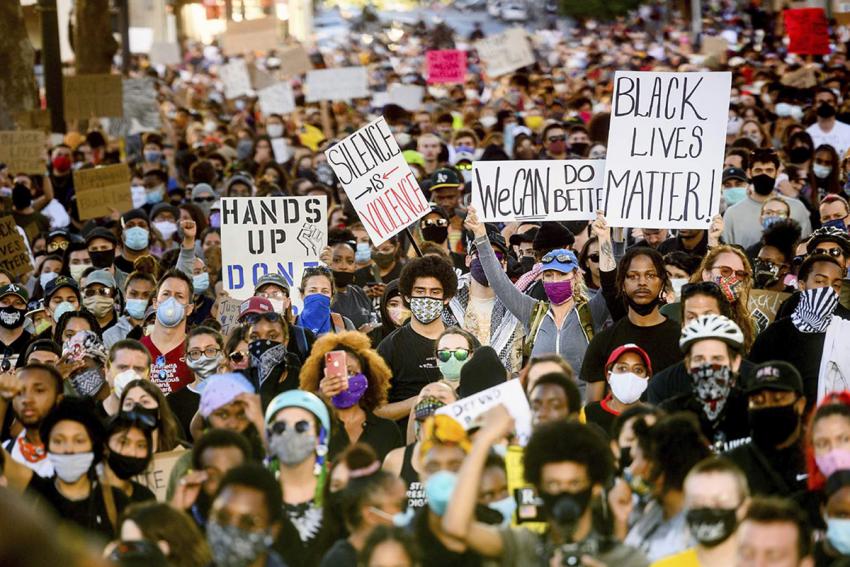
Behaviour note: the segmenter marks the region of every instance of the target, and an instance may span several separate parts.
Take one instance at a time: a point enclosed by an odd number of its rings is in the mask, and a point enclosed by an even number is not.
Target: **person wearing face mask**
[[[762,289],[773,291],[791,293],[795,289],[785,284],[785,278],[789,274],[794,255],[794,248],[800,237],[800,229],[798,224],[791,219],[782,219],[765,230],[759,245],[747,250],[754,253],[753,268],[754,272],[753,285],[754,289]]]
[[[152,296],[156,287],[156,282],[153,276],[145,271],[147,267],[140,266],[140,271],[135,271],[126,276],[124,291],[124,312],[111,327],[103,332],[103,342],[106,347],[110,348],[119,341],[128,338],[142,338],[141,328]]]
[[[820,145],[815,149],[811,172],[810,185],[813,188],[817,188],[821,195],[826,194],[843,194],[843,189],[841,183],[839,165],[839,156],[831,145]],[[814,201],[814,195],[809,198]]]
[[[524,327],[526,338],[523,345],[523,356],[534,356],[554,352],[561,355],[578,372],[582,367],[588,345],[609,315],[603,294],[597,294],[588,300],[584,293],[583,277],[578,267],[578,260],[571,250],[559,248],[547,252],[541,259],[539,271],[542,275],[542,284],[548,301],[536,300],[517,289],[507,277],[491,243],[484,224],[479,221],[475,209],[470,207],[465,226],[473,233],[475,248],[488,283],[497,297]],[[597,235],[600,242],[600,270],[613,270],[615,266],[607,225],[601,225]]]
[[[575,563],[568,563],[586,555],[596,564],[624,567],[647,566],[648,562],[643,553],[614,539],[595,518],[598,499],[614,471],[612,454],[603,435],[587,425],[562,420],[546,424],[535,429],[525,450],[524,465],[524,479],[534,486],[543,504],[547,530],[541,535],[521,527],[500,528],[486,525],[474,519],[475,505],[483,470],[491,447],[513,431],[515,423],[503,406],[498,406],[487,413],[469,453],[459,470],[448,507],[442,517],[441,526],[447,535],[464,543],[472,550],[487,558],[497,559],[503,566],[582,564],[580,559]]]
[[[827,144],[833,147],[840,155],[844,155],[850,145],[850,126],[836,119],[839,102],[835,94],[831,89],[824,87],[818,87],[815,92],[813,107],[818,120],[805,130],[811,137],[816,147]]]
[[[618,347],[611,353],[606,364],[607,380],[610,391],[603,400],[588,403],[582,410],[580,419],[584,423],[594,423],[600,426],[606,432],[611,431],[614,420],[624,411],[640,404],[640,400],[647,387],[652,374],[651,362],[647,353],[637,345],[627,344]]]
[[[799,301],[789,316],[780,317],[768,326],[756,339],[750,352],[749,360],[757,363],[775,360],[784,361],[794,366],[802,376],[805,397],[813,404],[818,398],[818,380],[827,329],[833,317],[850,320],[850,311],[840,305],[838,293],[845,273],[843,265],[833,257],[815,253],[805,259],[798,273]],[[794,344],[794,348],[787,347]]]
[[[132,478],[144,474],[153,457],[151,428],[137,420],[118,415],[110,421],[107,427],[104,447],[105,453],[104,457],[103,478],[112,487],[118,489],[126,495],[130,503],[155,501],[156,497],[150,489]]]
[[[43,214],[37,211],[33,205],[33,198],[31,190],[25,185],[18,183],[12,188],[12,209],[11,213],[16,225],[24,229],[26,235],[32,235],[49,232],[51,227],[51,220]]]
[[[145,139],[143,149],[141,165],[143,173],[153,170],[160,170],[165,164],[163,149],[160,136],[155,135],[148,135]]]
[[[332,271],[335,287],[335,292],[331,306],[332,311],[341,315],[351,321],[355,328],[367,333],[371,331],[372,300],[368,297],[361,287],[354,283],[356,267],[356,243],[353,233],[347,229],[330,229],[328,237],[328,248],[322,256]]]
[[[720,212],[724,213],[726,209],[742,201],[747,197],[748,187],[748,177],[745,171],[737,167],[729,167],[723,170],[722,179],[722,196]]]
[[[378,246],[370,246],[370,263],[364,267],[358,268],[355,274],[355,283],[364,288],[368,295],[374,286],[376,294],[381,286],[373,284],[387,284],[398,279],[404,264],[404,259],[400,257],[401,248],[398,236],[393,236]]]
[[[213,187],[206,183],[198,183],[192,188],[191,197],[191,202],[200,208],[205,217],[209,219],[213,203],[219,199],[220,197]]]
[[[83,238],[73,234],[71,241],[64,253],[64,266],[63,273],[70,276],[78,283],[81,281],[83,273],[88,269],[92,267],[92,262]]]
[[[684,365],[690,381],[689,391],[663,401],[658,406],[670,413],[686,411],[697,417],[703,434],[717,451],[727,450],[741,443],[749,434],[746,405],[747,401],[740,385],[744,335],[738,325],[723,315],[707,314],[691,320],[682,330],[679,346],[685,356]]]
[[[435,243],[448,252],[454,267],[462,273],[468,272],[468,268],[465,261],[466,257],[464,254],[454,251],[451,245],[451,236],[450,229],[453,223],[453,213],[433,203],[430,212],[420,219],[419,224],[420,232],[424,241]]]
[[[55,325],[65,313],[79,310],[81,305],[81,298],[77,282],[68,276],[60,275],[45,285],[44,296],[45,306],[50,315],[54,325],[40,333],[39,338],[52,338]]]
[[[410,310],[405,306],[398,287],[398,280],[396,279],[386,284],[382,295],[379,309],[381,325],[368,334],[373,344],[377,345],[394,331],[408,322],[411,316]]]
[[[313,393],[292,389],[275,397],[268,406],[265,413],[265,421],[268,432],[269,455],[279,468],[279,482],[283,493],[282,506],[284,513],[283,526],[280,536],[275,543],[275,548],[289,565],[316,565],[322,555],[339,536],[339,528],[333,518],[326,514],[324,502],[328,445],[332,431],[330,413],[322,401]]]
[[[60,144],[52,148],[50,155],[49,170],[49,179],[56,198],[65,208],[69,207],[75,194],[73,179],[73,163],[71,147],[65,144]]]
[[[115,325],[117,320],[115,309],[117,298],[117,292],[114,277],[107,269],[93,270],[85,279],[86,284],[82,291],[83,299],[83,306],[95,316],[102,330],[107,329]]]
[[[493,346],[506,369],[513,375],[517,375],[521,369],[522,361],[521,341],[522,327],[517,319],[507,308],[490,286],[474,244],[471,240],[467,245],[469,252],[465,263],[469,266],[469,273],[458,278],[458,292],[449,304],[449,310],[451,317],[448,322],[469,331],[480,344]],[[508,249],[503,237],[498,232],[489,232],[489,239],[503,271],[507,270]]]
[[[196,256],[193,261],[193,269],[192,274],[194,295],[193,296],[194,309],[188,320],[188,326],[194,326],[203,324],[203,322],[213,317],[212,310],[215,303],[214,291],[210,284],[210,271],[203,261]]]
[[[160,203],[151,207],[150,216],[150,226],[155,229],[160,234],[165,245],[164,252],[176,247],[175,237],[178,233],[178,219],[180,219],[180,212],[178,208],[168,203]],[[192,247],[194,249],[194,241]]]
[[[25,318],[29,296],[25,288],[18,284],[13,283],[0,287],[0,360],[7,361],[12,367],[23,364],[23,356],[29,344],[33,340],[33,335],[24,329]]]
[[[458,389],[462,369],[470,359],[476,348],[480,346],[480,342],[467,331],[458,326],[447,327],[436,341],[436,350],[437,364],[443,377],[453,388]]]
[[[290,294],[290,286],[283,275],[275,273],[269,273],[259,278],[255,284],[254,295],[263,298],[268,299],[272,306],[273,311],[283,316],[283,320],[288,327],[289,341],[286,348],[296,355],[302,363],[309,355],[316,337],[312,331],[294,323],[295,317],[292,313]]]
[[[403,445],[401,434],[395,422],[375,416],[375,410],[386,402],[386,394],[389,389],[391,373],[384,360],[371,348],[367,337],[361,333],[350,331],[338,334],[329,334],[317,340],[300,373],[300,389],[321,395],[335,410],[335,417],[339,422],[330,443],[330,456],[332,460],[338,451],[356,443],[364,443],[370,446],[381,461],[392,450]],[[342,368],[342,359],[346,363]]]
[[[543,141],[543,150],[539,159],[550,160],[561,160],[566,159],[568,155],[567,136],[566,131],[560,122],[554,121],[546,125],[542,132],[541,138]]]
[[[182,389],[167,395],[166,400],[181,426],[183,431],[187,432],[191,431],[191,422],[200,405],[202,382],[214,374],[218,374],[224,363],[224,339],[220,333],[209,327],[200,326],[192,329],[187,335],[185,348],[186,356],[186,363],[194,376],[194,380]]]
[[[150,238],[150,225],[146,211],[142,209],[134,209],[123,214],[120,221],[122,229],[121,240],[121,254],[117,256],[114,261],[117,282],[122,285],[126,275],[134,271],[134,261],[140,257],[149,254]]]
[[[783,361],[771,361],[757,365],[746,381],[745,390],[748,400],[748,405],[751,441],[730,451],[727,455],[747,476],[749,486],[754,495],[769,495],[792,496],[806,489],[806,466],[802,447],[803,417],[806,405],[803,380],[795,367]]]
[[[748,175],[752,188],[748,193],[746,198],[726,209],[723,215],[724,225],[722,236],[724,242],[728,244],[736,244],[745,248],[752,246],[759,241],[763,228],[760,219],[763,206],[774,191],[781,163],[777,154],[771,149],[758,149],[751,152]],[[812,229],[809,211],[803,203],[797,199],[782,196],[790,210],[790,217],[799,223],[804,237],[810,234]]]
[[[829,476],[826,482],[824,493],[825,501],[821,509],[826,528],[826,537],[816,542],[813,552],[816,566],[840,565],[850,557],[850,469],[839,469]]]
[[[125,387],[132,381],[148,378],[151,365],[150,355],[146,348],[139,342],[133,339],[124,339],[117,342],[109,348],[109,353],[105,368],[105,379],[109,389],[109,395],[98,403],[97,408],[99,417],[105,422],[118,414],[121,409],[121,400]]]
[[[300,291],[303,301],[303,306],[301,312],[296,319],[296,324],[309,330],[317,337],[332,332],[338,333],[347,330],[356,330],[354,324],[342,314],[332,311],[331,306],[336,293],[335,278],[332,270],[323,266],[305,269],[302,275]]]
[[[694,465],[686,477],[684,486],[685,516],[689,531],[696,545],[684,551],[653,563],[651,567],[725,567],[735,564],[738,546],[737,529],[743,518],[749,502],[749,489],[745,476],[733,463],[721,457],[710,457]]]
[[[167,194],[167,190],[168,176],[166,172],[159,168],[147,170],[143,175],[145,191],[145,203],[142,208],[149,213],[156,205],[161,204],[166,200]]]
[[[96,472],[96,466],[102,459],[105,436],[104,427],[95,414],[94,407],[89,401],[70,397],[62,400],[47,416],[41,424],[40,434],[46,445],[47,457],[53,465],[54,477],[42,478],[29,469],[10,459],[5,459],[4,472],[10,487],[24,492],[53,509],[55,513],[65,520],[108,539],[116,535],[119,517],[128,504],[127,496],[118,489],[102,483]]]

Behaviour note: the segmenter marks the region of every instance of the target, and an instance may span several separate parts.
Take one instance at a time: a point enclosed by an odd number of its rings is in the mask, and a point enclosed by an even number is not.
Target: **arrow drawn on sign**
[[[395,167],[384,174],[383,174],[382,178],[385,182],[389,177],[389,176],[397,170],[400,168],[397,166]]]

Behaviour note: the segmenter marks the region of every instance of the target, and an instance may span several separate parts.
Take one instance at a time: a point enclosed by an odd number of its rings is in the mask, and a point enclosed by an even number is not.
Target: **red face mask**
[[[54,172],[59,173],[64,173],[68,172],[71,168],[72,162],[70,157],[66,155],[60,155],[53,158],[51,163],[53,168]]]

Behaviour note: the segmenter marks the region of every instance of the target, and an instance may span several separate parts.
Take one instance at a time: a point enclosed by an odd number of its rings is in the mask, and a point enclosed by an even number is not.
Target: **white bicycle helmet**
[[[701,316],[687,324],[683,330],[679,342],[680,349],[685,353],[694,342],[705,339],[715,339],[723,341],[739,351],[743,348],[744,336],[739,326],[732,320],[724,316],[711,314]]]

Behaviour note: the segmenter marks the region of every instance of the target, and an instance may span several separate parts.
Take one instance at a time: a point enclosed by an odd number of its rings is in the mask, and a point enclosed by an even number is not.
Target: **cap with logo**
[[[255,285],[255,294],[263,285],[272,284],[280,287],[288,293],[291,288],[283,275],[278,273],[268,273],[258,279]]]
[[[793,365],[783,361],[770,361],[758,365],[752,370],[746,382],[745,392],[751,394],[766,390],[792,391],[800,395],[804,393],[801,375]]]
[[[737,179],[743,181],[748,181],[748,177],[746,173],[743,169],[734,167],[730,167],[723,170],[722,177],[722,181],[724,182],[730,179]]]
[[[68,287],[72,289],[79,299],[79,287],[77,283],[73,278],[66,276],[59,276],[47,283],[44,290],[44,299],[49,302],[50,299],[54,293],[63,287]]]
[[[254,296],[246,300],[240,305],[239,316],[240,321],[245,317],[252,314],[267,314],[274,313],[274,308],[271,302],[266,298]]]
[[[432,192],[436,190],[448,188],[459,190],[464,182],[456,170],[449,168],[442,168],[435,171],[430,178],[430,189]]]
[[[19,298],[26,303],[29,301],[29,295],[26,289],[22,286],[15,283],[11,283],[0,287],[0,298],[4,297],[8,295],[15,295]]]

